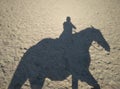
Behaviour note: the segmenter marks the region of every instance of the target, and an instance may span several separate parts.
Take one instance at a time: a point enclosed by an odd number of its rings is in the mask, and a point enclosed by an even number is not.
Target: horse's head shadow
[[[67,43],[67,41],[59,39],[60,38],[56,39],[46,38],[39,42],[35,45],[28,49],[26,53],[23,56],[15,72],[8,89],[20,89],[21,87],[27,79],[29,79],[31,86],[32,89],[34,89],[35,84],[36,85],[41,89],[43,85],[45,78],[49,78],[52,80],[63,80],[70,75],[74,76],[73,77],[72,81],[81,80],[87,82],[89,85],[94,86],[94,84],[97,84],[97,82],[89,71],[90,60],[91,60],[89,52],[89,48],[91,45],[93,41],[95,41],[105,49],[105,50],[110,51],[110,48],[107,42],[104,38],[100,31],[100,30],[97,29],[93,27],[90,27],[72,35],[71,41]],[[73,89],[78,89],[74,87],[74,82],[73,85]]]
[[[110,51],[110,46],[109,45],[102,34],[100,30],[95,28],[92,26],[90,27],[89,27],[77,33],[73,34],[73,40],[74,38],[76,43],[78,41],[81,46],[79,47],[83,48],[87,48],[85,49],[89,50],[89,48],[91,45],[93,41],[97,42],[99,45],[103,47],[106,51]]]

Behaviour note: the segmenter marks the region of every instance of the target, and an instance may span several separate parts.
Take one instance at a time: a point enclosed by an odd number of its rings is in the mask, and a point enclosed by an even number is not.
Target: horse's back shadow
[[[97,82],[89,71],[90,62],[91,60],[89,52],[89,48],[91,45],[93,41],[95,41],[102,46],[105,50],[110,51],[110,48],[108,44],[102,35],[100,31],[92,28],[87,28],[75,34],[73,34],[71,41],[67,42],[66,40],[57,38],[57,39],[46,38],[39,42],[35,45],[28,49],[26,53],[23,56],[16,70],[9,86],[9,89],[20,89],[27,79],[30,81],[31,87],[33,89],[32,86],[32,85],[37,84],[41,86],[42,88],[44,81],[45,80],[43,79],[48,78],[52,80],[57,81],[57,80],[61,81],[65,79],[70,75],[71,75],[78,79],[79,80],[87,82],[89,85],[93,86],[94,83],[98,83]]]

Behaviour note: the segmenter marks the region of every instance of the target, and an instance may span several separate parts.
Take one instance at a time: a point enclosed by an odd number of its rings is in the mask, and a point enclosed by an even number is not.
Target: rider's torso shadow
[[[94,28],[87,28],[77,33],[72,35],[71,41],[68,41],[68,42],[60,38],[56,39],[52,39],[50,38],[44,39],[32,47],[27,50],[27,51],[22,58],[17,68],[10,84],[9,89],[20,89],[21,87],[27,79],[29,79],[31,86],[32,89],[33,89],[34,85],[38,85],[40,89],[42,88],[44,81],[45,78],[49,78],[52,80],[63,80],[70,75],[72,75],[73,81],[73,89],[77,89],[77,88],[76,84],[74,87],[74,81],[79,80],[87,82],[89,85],[94,86],[95,82],[96,84],[97,82],[89,71],[90,62],[91,60],[89,52],[89,49],[93,41],[95,41],[105,49],[105,50],[110,51],[110,48],[108,44],[102,35],[100,31]]]

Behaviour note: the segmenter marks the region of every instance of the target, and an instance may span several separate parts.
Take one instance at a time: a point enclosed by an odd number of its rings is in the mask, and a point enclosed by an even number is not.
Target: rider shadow
[[[35,45],[28,49],[26,53],[23,56],[15,72],[8,89],[20,89],[27,79],[29,80],[31,87],[31,89],[42,89],[44,82],[45,78],[48,78],[54,81],[61,80],[61,81],[65,79],[70,75],[72,75],[72,89],[78,89],[78,80],[84,81],[85,82],[94,87],[93,89],[100,89],[99,85],[91,73],[90,74],[89,68],[91,60],[90,56],[89,49],[93,41],[95,41],[100,45],[107,51],[110,51],[110,49],[109,45],[99,30],[93,27],[89,27],[77,33],[73,34],[69,42],[65,41],[65,39],[61,39],[61,37],[56,39],[48,38],[42,40]]]

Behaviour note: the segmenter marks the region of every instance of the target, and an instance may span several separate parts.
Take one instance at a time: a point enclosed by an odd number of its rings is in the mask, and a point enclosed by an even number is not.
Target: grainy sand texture
[[[28,49],[45,38],[50,38],[54,39],[59,38],[60,35],[63,31],[63,23],[66,19],[66,17],[70,15],[72,23],[77,27],[76,32],[78,32],[86,28],[91,26],[91,25],[100,30],[106,40],[110,46],[110,53],[106,52],[102,47],[95,43],[92,44],[95,46],[91,46],[89,50],[90,51],[91,59],[91,63],[89,69],[92,74],[96,80],[97,80],[100,85],[101,89],[120,89],[120,0],[0,0],[0,89],[7,89],[10,83],[14,73],[21,59],[21,58]],[[71,79],[71,75],[62,81],[53,81],[48,78],[46,78],[44,84],[43,89],[72,89],[71,84],[72,86]],[[80,87],[77,89],[90,89],[91,85],[90,87],[86,82],[79,81],[78,87]],[[22,89],[31,89],[28,81],[26,81],[24,85],[23,84]]]

